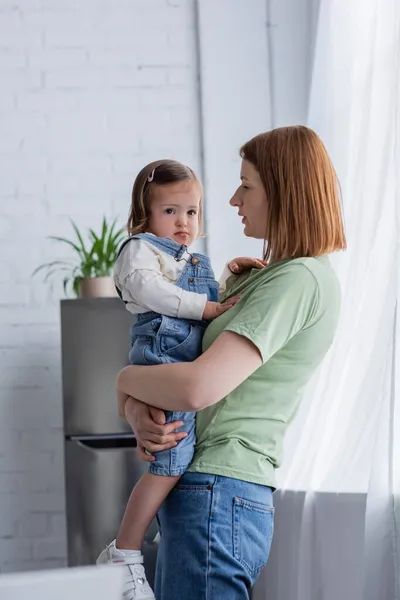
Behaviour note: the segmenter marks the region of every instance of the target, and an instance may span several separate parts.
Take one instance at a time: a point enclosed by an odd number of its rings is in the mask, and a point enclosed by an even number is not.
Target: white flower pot
[[[117,297],[117,293],[115,287],[113,278],[110,276],[106,277],[101,277],[81,280],[79,286],[79,297],[82,298]]]

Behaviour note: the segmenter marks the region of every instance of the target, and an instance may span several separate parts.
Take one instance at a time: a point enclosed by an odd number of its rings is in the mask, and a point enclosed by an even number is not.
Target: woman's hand
[[[151,462],[156,459],[148,453],[159,452],[176,446],[179,441],[188,435],[184,432],[174,432],[184,425],[182,421],[165,424],[165,413],[160,409],[148,406],[139,401],[129,397],[125,405],[125,416],[132,429],[136,436],[138,453],[141,460]]]
[[[232,260],[228,263],[228,267],[231,272],[237,275],[242,273],[247,270],[255,268],[259,269],[264,268],[267,264],[266,260],[247,257],[239,257]]]

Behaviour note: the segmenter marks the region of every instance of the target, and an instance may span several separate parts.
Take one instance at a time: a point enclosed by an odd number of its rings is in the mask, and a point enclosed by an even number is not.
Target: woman
[[[197,442],[193,463],[164,503],[159,513],[161,536],[156,586],[157,600],[176,600],[180,598],[195,600],[245,600],[268,558],[273,532],[273,511],[272,494],[275,487],[275,470],[281,463],[284,434],[299,405],[305,386],[332,343],[339,315],[340,293],[338,282],[326,255],[346,246],[340,206],[337,177],[323,144],[316,134],[305,126],[282,128],[258,135],[242,147],[241,184],[230,201],[242,219],[245,236],[266,240],[265,257],[269,265],[228,279],[226,298],[240,293],[241,299],[237,304],[210,324],[204,336],[202,356],[193,362],[144,367],[130,366],[122,370],[117,380],[119,406],[134,430],[141,448],[153,452],[172,447],[185,435],[174,432],[179,424],[157,425],[150,417],[149,406],[167,410],[198,411],[196,428]]]

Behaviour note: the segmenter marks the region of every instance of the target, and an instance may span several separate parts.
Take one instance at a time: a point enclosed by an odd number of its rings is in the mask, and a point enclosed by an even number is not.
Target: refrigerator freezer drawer
[[[129,333],[133,317],[125,308],[122,302],[116,298],[65,300],[61,302],[62,370],[64,417],[64,430],[66,435],[97,435],[130,431],[126,422],[118,417],[115,390],[115,380],[117,372],[127,364],[130,340]]]
[[[130,494],[136,482],[147,469],[147,465],[136,459],[135,450],[136,441],[132,438],[115,438],[104,438],[67,439],[65,443],[67,528],[68,550],[68,565],[72,566],[94,564],[101,550],[116,536]],[[151,543],[158,531],[155,521],[147,533],[144,551],[146,567],[152,580],[156,556],[157,545]]]

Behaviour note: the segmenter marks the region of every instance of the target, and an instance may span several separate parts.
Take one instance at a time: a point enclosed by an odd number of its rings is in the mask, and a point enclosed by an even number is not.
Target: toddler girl
[[[114,268],[114,279],[117,290],[126,307],[135,317],[131,330],[131,346],[129,357],[131,364],[148,365],[195,360],[201,354],[203,334],[209,320],[221,315],[238,301],[238,297],[232,298],[223,304],[219,302],[219,284],[215,279],[209,258],[201,254],[189,252],[189,246],[200,236],[202,224],[202,187],[194,172],[188,167],[173,160],[161,160],[149,164],[140,171],[133,186],[131,207],[128,224],[129,237],[122,245]],[[147,472],[138,482],[131,494],[117,538],[103,550],[97,562],[122,563],[126,568],[124,600],[150,600],[155,598],[146,578],[141,550],[145,533],[162,503],[191,462],[195,443],[195,413],[166,412],[163,422],[184,421],[183,431],[188,435],[173,448],[157,453]],[[227,268],[222,277],[222,283],[230,272]],[[235,262],[234,271],[238,268]]]

